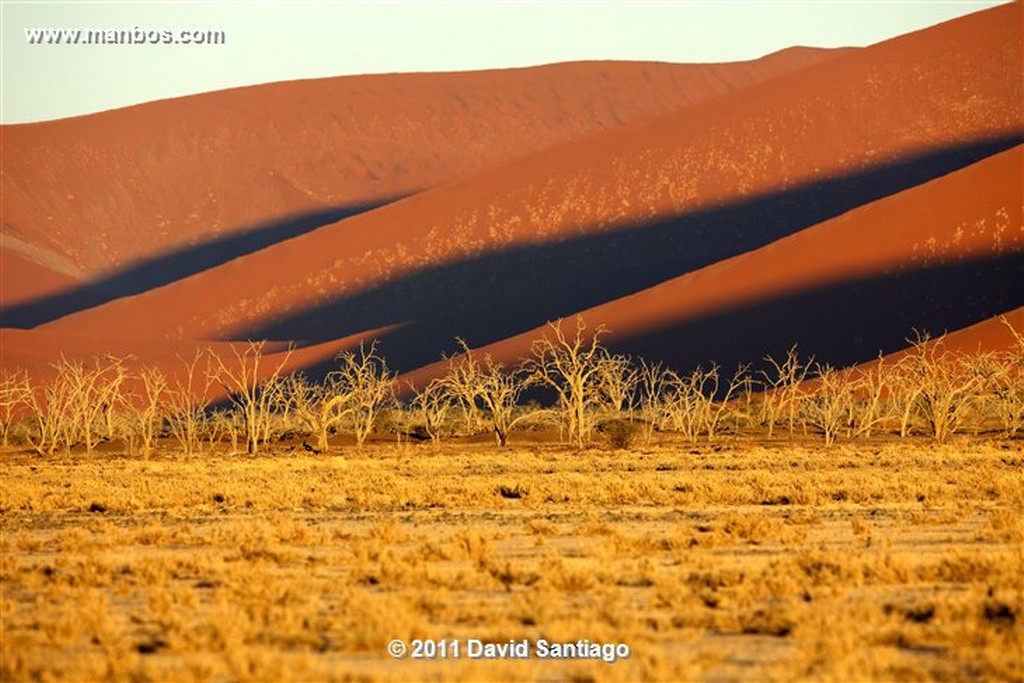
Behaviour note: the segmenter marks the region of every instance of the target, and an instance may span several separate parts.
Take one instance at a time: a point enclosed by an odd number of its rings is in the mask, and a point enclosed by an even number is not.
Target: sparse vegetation
[[[762,424],[767,428],[769,437],[773,436],[775,427],[784,417],[788,426],[789,436],[793,435],[803,395],[803,382],[807,379],[813,360],[802,361],[795,343],[788,351],[785,359],[780,361],[769,355],[765,358],[768,368],[761,373],[764,390],[762,401]]]
[[[962,354],[954,354],[946,349],[943,338],[932,341],[927,334],[921,333],[915,338],[910,352],[903,359],[904,370],[902,379],[914,387],[910,409],[921,420],[928,432],[937,441],[942,442],[961,429],[976,405],[984,377],[973,370],[970,364]]]
[[[801,358],[795,346],[758,376],[743,366],[725,383],[717,365],[685,373],[612,354],[578,320],[574,328],[556,322],[524,363],[507,368],[468,345],[402,407],[394,395],[395,377],[374,345],[344,353],[322,383],[283,373],[283,361],[266,362],[263,343],[238,348],[230,360],[199,353],[171,375],[109,357],[87,364],[62,360],[43,386],[19,372],[2,380],[5,486],[0,493],[4,679],[371,679],[420,677],[469,680],[504,677],[658,680],[738,677],[824,679],[978,678],[1019,680],[1024,530],[1020,410],[1023,343],[1003,353],[964,355],[921,335],[904,355],[844,370]],[[392,638],[473,638],[503,642],[514,638],[625,642],[634,656],[613,666],[593,661],[393,661],[383,650]],[[550,390],[554,409],[520,405],[525,387]],[[428,449],[374,431],[406,433],[411,424],[437,447]],[[209,388],[219,382],[229,401],[212,411]],[[475,444],[484,426],[492,431],[501,451]],[[251,457],[222,459],[244,440]],[[109,459],[101,450],[145,457]],[[541,417],[555,415],[549,434]]]
[[[482,364],[478,361],[473,352],[463,341],[459,340],[463,350],[460,359],[448,361],[450,370],[447,381],[442,381],[442,386],[450,388],[451,397],[470,401],[471,405],[465,406],[467,414],[483,414],[488,418],[498,446],[506,446],[510,432],[517,422],[528,417],[528,413],[515,416],[520,395],[532,379],[521,369],[508,370],[485,354]]]
[[[619,418],[612,418],[601,423],[598,427],[599,431],[605,435],[610,445],[617,449],[626,449],[633,445],[636,437],[641,430],[637,423],[629,419]]]
[[[261,443],[268,443],[272,435],[273,411],[284,402],[283,392],[284,385],[280,378],[288,358],[281,359],[267,376],[260,368],[264,361],[266,341],[256,342],[250,341],[244,349],[232,348],[231,359],[226,359],[213,352],[209,352],[214,370],[213,377],[223,388],[242,421],[242,430],[245,436],[247,453],[255,455]]]
[[[602,397],[601,387],[620,374],[621,361],[610,356],[600,344],[600,337],[606,330],[600,326],[589,334],[582,318],[577,317],[574,330],[567,331],[562,320],[550,323],[544,336],[534,342],[532,356],[526,363],[530,378],[554,391],[569,441],[581,449],[590,438],[595,419],[596,408],[601,405]]]
[[[5,448],[10,445],[10,435],[11,429],[20,413],[33,405],[31,382],[26,372],[9,372],[5,371],[0,379],[0,432],[2,432],[2,444]]]
[[[493,447],[448,443],[442,449],[374,442],[340,460],[266,450],[253,458],[205,460],[180,455],[173,440],[157,444],[150,459],[41,459],[8,451],[0,503],[3,603],[2,675],[5,680],[48,679],[406,679],[589,678],[595,680],[682,680],[749,677],[781,679],[948,679],[968,670],[973,678],[1013,680],[1020,677],[1022,496],[1019,443],[1003,441],[954,445],[901,441],[829,448],[731,440],[724,447],[692,449],[687,440],[672,436],[639,451],[594,449],[583,459],[558,447]],[[633,655],[617,662],[549,660],[393,660],[384,650],[392,638],[535,639],[627,642]]]
[[[430,440],[436,444],[440,443],[444,437],[448,436],[454,431],[451,427],[449,417],[458,406],[458,397],[450,390],[444,378],[434,378],[420,390],[416,392],[410,404],[420,418],[423,431]]]
[[[148,453],[157,437],[172,434],[187,455],[227,440],[235,451],[241,439],[250,455],[284,435],[301,434],[314,441],[313,451],[328,452],[330,436],[349,432],[360,447],[378,430],[417,434],[436,443],[450,437],[492,432],[499,447],[507,445],[514,430],[522,425],[542,429],[554,419],[560,426],[560,437],[580,449],[594,442],[595,431],[616,445],[640,439],[650,444],[656,433],[674,433],[694,444],[714,441],[724,433],[778,437],[777,428],[784,425],[789,440],[820,434],[826,445],[863,438],[926,435],[941,443],[960,433],[997,433],[1012,439],[1024,431],[1024,336],[1012,327],[1016,346],[998,353],[965,354],[948,350],[944,336],[933,340],[923,333],[913,338],[907,352],[853,368],[838,368],[801,357],[795,344],[781,361],[769,356],[757,374],[741,365],[726,382],[715,364],[683,374],[657,364],[610,353],[602,344],[603,327],[591,331],[579,320],[552,322],[529,358],[509,368],[460,341],[461,353],[446,359],[446,373],[413,390],[403,406],[396,398],[396,378],[374,344],[338,355],[338,368],[316,383],[301,373],[282,375],[290,351],[266,367],[264,342],[233,347],[230,360],[208,351],[183,362],[179,372],[166,375],[152,367],[130,370],[125,358],[97,358],[92,365],[64,360],[53,365],[54,375],[40,387],[24,372],[7,373],[0,384],[0,425],[4,442],[27,444],[42,455],[82,448],[88,453],[101,441],[122,441],[130,452]],[[521,405],[522,393],[531,388],[549,392],[553,408]],[[229,403],[211,412],[210,387],[219,384]]]
[[[362,446],[372,431],[379,415],[394,400],[394,389],[395,375],[388,370],[386,361],[377,354],[375,343],[368,348],[361,345],[358,352],[350,351],[340,353],[337,359],[341,368],[329,375],[329,385],[332,389],[331,396],[344,396],[344,412],[350,414],[354,434],[358,446]]]
[[[167,413],[165,417],[168,429],[180,446],[184,454],[191,455],[198,452],[209,405],[209,391],[212,380],[212,374],[209,363],[209,357],[197,350],[193,357],[188,361],[179,358],[183,367],[181,375],[170,381],[167,392]],[[200,377],[199,368],[204,359],[207,363],[206,370]]]

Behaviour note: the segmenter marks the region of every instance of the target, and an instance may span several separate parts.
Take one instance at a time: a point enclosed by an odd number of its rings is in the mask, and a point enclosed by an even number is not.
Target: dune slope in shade
[[[667,362],[674,367],[688,369],[713,360],[728,365],[760,361],[766,353],[780,357],[794,341],[807,353],[834,364],[858,363],[902,348],[914,328],[940,335],[1024,304],[1024,223],[1019,192],[1024,180],[1024,147],[1017,147],[947,176],[868,205],[751,252],[734,257],[635,294],[581,312],[590,325],[604,324],[610,332],[606,342],[619,352]],[[442,322],[425,320],[384,336],[382,348],[397,357],[414,356],[409,368],[417,367],[416,341],[444,335]],[[484,352],[507,364],[529,355],[530,344],[546,331],[542,326],[485,347]],[[436,363],[410,376],[418,382],[444,370]]]
[[[321,210],[362,206],[420,190],[564,141],[685,107],[829,57],[832,51],[803,49],[782,52],[753,62],[717,65],[595,62],[487,72],[363,76],[276,83],[156,102],[67,120],[3,127],[4,233],[36,247],[29,256],[41,265],[70,264],[80,279],[87,280],[156,255]],[[28,293],[8,285],[2,304],[23,300]]]
[[[96,334],[156,330],[171,338],[338,338],[359,330],[411,322],[436,311],[409,312],[406,298],[440,285],[472,291],[481,284],[463,274],[494,278],[481,289],[498,291],[492,304],[519,329],[452,330],[485,343],[532,328],[546,320],[623,296],[766,244],[861,205],[941,175],[1012,146],[1023,137],[1020,6],[1003,6],[857,51],[651,122],[572,142],[296,238],[161,289],[56,321],[51,329]],[[447,312],[468,321],[485,301],[473,298]],[[523,297],[518,288],[535,281],[557,284],[533,297]]]
[[[596,308],[588,317],[605,322],[632,352],[662,357],[658,350],[686,365],[727,353],[730,361],[755,360],[797,341],[824,359],[848,363],[897,349],[914,328],[937,333],[963,326],[1024,303],[1024,274],[1024,229],[1020,193],[1024,177],[1024,147],[1017,147],[950,175],[871,204],[750,253],[715,264],[642,293]],[[825,294],[816,308],[811,294],[845,287],[850,290],[836,324],[824,324],[830,312],[819,309],[829,301]],[[742,334],[742,313],[753,312],[759,305],[768,311],[776,301],[792,301],[785,318],[781,307],[773,310],[780,318],[747,323],[757,334]],[[944,290],[935,274],[946,268],[975,279],[947,282]],[[738,311],[733,325],[701,323],[706,320],[720,322],[727,311]],[[897,292],[901,285],[920,294],[902,302]],[[890,298],[875,299],[872,293],[888,286],[892,287]],[[915,286],[915,280],[933,283],[935,287]],[[799,310],[801,297],[807,302],[810,310]]]

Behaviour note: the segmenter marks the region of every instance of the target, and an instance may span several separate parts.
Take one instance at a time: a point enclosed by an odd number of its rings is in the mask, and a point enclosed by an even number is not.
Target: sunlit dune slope
[[[266,249],[160,289],[70,316],[47,328],[89,334],[157,334],[166,338],[262,338],[325,341],[373,328],[405,324],[426,330],[414,355],[395,359],[406,367],[434,358],[458,334],[479,346],[530,330],[550,319],[610,302],[776,241],[854,209],[953,172],[1017,144],[1024,136],[1021,102],[1021,26],[1019,5],[998,7],[835,58],[649,122],[595,134],[437,188]]]
[[[80,286],[81,282],[75,274],[69,274],[52,267],[44,266],[18,250],[5,246],[0,247],[0,300],[11,303],[34,300],[55,295],[63,291]]]
[[[950,351],[961,353],[973,353],[1013,348],[1020,343],[1018,335],[1024,335],[1024,306],[963,329],[951,332],[945,337],[944,342]]]
[[[105,365],[117,358],[135,377],[142,368],[158,368],[172,385],[177,382],[187,385],[187,367],[196,361],[196,393],[204,391],[208,397],[218,400],[227,396],[224,388],[215,382],[206,387],[208,369],[217,369],[211,363],[214,356],[221,358],[230,370],[238,370],[239,356],[244,356],[249,348],[249,342],[197,342],[185,340],[163,341],[68,335],[37,330],[0,329],[0,343],[4,371],[12,373],[27,372],[38,386],[43,386],[56,375],[55,365],[64,360],[91,368],[97,363]],[[257,371],[258,378],[266,378],[280,369],[285,373],[299,371],[306,367],[330,365],[339,351],[357,346],[362,342],[369,343],[387,330],[370,330],[363,334],[302,348],[292,348],[286,343],[265,343]]]
[[[697,65],[606,62],[567,63],[533,68],[477,72],[362,76],[275,83],[156,102],[76,118],[3,127],[4,255],[8,249],[41,265],[87,281],[172,250],[190,250],[206,243],[256,231],[265,245],[387,201],[597,131],[622,126],[689,106],[832,56],[834,51],[797,48],[746,63]],[[6,278],[2,303],[7,306],[38,293],[21,278]],[[244,254],[246,245],[227,245]]]
[[[604,341],[617,351],[689,368],[715,361],[727,366],[760,360],[768,353],[780,358],[791,344],[798,343],[803,354],[833,363],[852,364],[903,348],[914,330],[939,335],[1024,305],[1024,223],[1020,199],[1024,170],[1024,147],[1019,146],[947,176],[878,201],[765,246],[581,313],[592,328],[600,323],[609,329]],[[530,344],[547,330],[542,326],[482,349],[505,364],[529,355]],[[415,326],[384,336],[384,346],[412,351],[413,341],[426,333]],[[997,348],[1007,333],[997,329],[995,335],[973,335],[983,348]],[[410,376],[418,381],[444,370],[438,363]]]

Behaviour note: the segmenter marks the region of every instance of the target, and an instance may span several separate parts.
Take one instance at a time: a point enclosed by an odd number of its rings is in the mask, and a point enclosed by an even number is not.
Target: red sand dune
[[[1024,134],[1020,70],[1022,59],[1020,6],[1008,4],[835,58],[649,122],[596,134],[443,186],[291,240],[165,287],[65,318],[45,328],[84,334],[153,335],[170,339],[246,337],[275,319],[327,303],[414,270],[526,244],[557,244],[563,240],[691,214],[842,179],[961,145]],[[315,338],[327,339],[346,329],[327,315]],[[714,235],[724,243],[743,234]]]
[[[441,74],[402,74],[335,78],[270,84],[155,102],[77,118],[2,127],[4,224],[4,262],[8,248],[44,267],[57,267],[83,280],[145,258],[329,207],[357,208],[413,192],[597,131],[626,125],[689,106],[830,57],[838,51],[794,48],[751,62],[714,65],[596,62],[560,64],[527,69]],[[20,278],[6,277],[0,305],[11,305],[36,293]]]
[[[1019,342],[1016,335],[1024,335],[1024,306],[960,330],[953,331],[946,335],[943,341],[945,348],[954,353],[970,354],[991,351],[998,351],[1016,348]],[[898,358],[898,353],[893,358]]]
[[[236,364],[235,353],[245,353],[249,342],[213,342],[132,340],[85,337],[57,334],[36,330],[18,330],[6,328],[0,330],[0,347],[3,351],[3,371],[12,373],[27,372],[37,386],[44,386],[57,373],[53,365],[62,359],[89,364],[109,357],[118,358],[133,373],[145,367],[159,368],[173,382],[186,380],[186,363],[192,360],[197,352],[217,354],[233,370]],[[311,366],[331,363],[340,351],[357,347],[361,343],[369,344],[373,338],[387,330],[371,330],[366,333],[322,344],[289,350],[287,343],[268,343],[258,373],[261,378],[269,376],[281,365],[287,374]],[[214,401],[227,395],[220,386],[211,386],[206,394]],[[205,361],[199,366],[205,369]]]
[[[680,328],[690,321],[712,316],[839,283],[1024,252],[1024,218],[1019,195],[1024,184],[1024,146],[1019,146],[944,177],[878,201],[765,246],[580,313],[591,329],[600,323],[609,330],[604,342],[619,350],[685,367],[694,360],[686,355],[695,342],[685,335],[667,334],[662,345],[637,343],[662,329]],[[529,355],[531,343],[547,332],[544,325],[478,350],[507,365]],[[970,339],[984,349],[1000,348],[1008,344],[1009,334],[995,329],[995,334],[957,333],[949,341]],[[843,316],[868,321],[889,303],[864,296],[858,309],[846,309]],[[758,348],[757,337],[766,330],[751,328],[744,345],[752,351],[744,361],[757,362],[770,349]],[[444,363],[434,363],[406,377],[415,385],[444,372]],[[901,339],[910,336],[913,322],[908,320],[905,328],[895,330]],[[726,339],[703,340],[706,347],[726,344]],[[866,358],[875,357],[880,348],[866,349]],[[711,356],[697,359],[699,363],[716,359]]]
[[[726,309],[748,306],[753,301],[778,299],[805,290],[828,287],[834,283],[926,269],[940,265],[1024,253],[1024,223],[1020,195],[1024,182],[1024,146],[1018,146],[931,182],[872,203],[751,252],[734,257],[644,291],[589,310],[584,317],[604,323],[612,332],[611,339],[628,339],[659,328]],[[863,300],[863,310],[847,310],[848,317],[869,317],[886,302]]]
[[[15,248],[10,248],[6,246],[0,247],[0,302],[7,304],[19,303],[55,294],[82,284],[80,279],[74,275],[42,265],[32,258],[21,253]],[[8,236],[4,235],[5,243]]]
[[[1004,351],[1017,348],[1019,342],[1016,335],[1024,335],[1024,307],[1019,307],[961,329],[948,332],[942,338],[946,349],[953,353],[969,354]],[[488,355],[506,367],[512,367],[528,355],[531,342],[546,334],[550,337],[548,328],[540,328],[519,336],[473,351],[480,356]],[[443,376],[447,370],[447,361],[441,360],[400,376],[400,386],[421,387],[435,377]],[[884,356],[886,363],[898,361],[908,350],[904,349]],[[878,359],[859,364],[857,368],[868,369],[876,363]],[[941,335],[934,335],[933,341]],[[566,326],[567,333],[572,328]]]
[[[982,321],[971,326],[942,335],[933,336],[927,344],[932,345],[941,343],[943,350],[952,354],[971,355],[981,353],[1016,351],[1020,349],[1020,338],[1024,338],[1024,306]],[[884,362],[889,368],[913,351],[912,347],[885,356],[880,360],[876,359],[858,365],[851,372],[869,372],[877,368],[879,362]],[[818,381],[813,379],[807,382],[809,389],[813,389]]]
[[[496,87],[467,110],[465,130],[439,140],[419,129],[380,153],[391,173],[377,173],[380,184],[355,169],[376,168],[378,156],[356,158],[352,139],[338,141],[338,158],[308,152],[320,134],[342,136],[342,127],[327,122],[328,133],[303,122],[339,105],[327,95],[288,105],[302,110],[295,128],[281,129],[256,103],[262,89],[305,94],[310,84],[279,84],[147,105],[71,121],[119,121],[127,131],[135,117],[153,127],[159,107],[191,106],[195,120],[211,126],[195,137],[186,129],[156,136],[189,162],[159,173],[192,173],[188,181],[156,175],[156,194],[131,165],[124,174],[102,164],[96,174],[140,200],[117,205],[149,216],[154,200],[196,216],[176,215],[175,235],[204,235],[202,224],[236,230],[256,214],[280,218],[281,211],[336,205],[337,197],[380,198],[389,193],[434,187],[135,296],[76,313],[31,331],[3,331],[0,347],[4,367],[42,367],[62,351],[77,358],[113,351],[168,367],[205,339],[306,339],[291,367],[323,367],[337,350],[376,336],[393,365],[412,370],[434,360],[458,333],[493,353],[513,360],[526,351],[545,320],[582,311],[590,322],[604,322],[615,348],[679,363],[721,360],[716,343],[727,335],[766,335],[766,344],[791,331],[812,332],[821,311],[876,327],[864,339],[850,340],[849,348],[820,347],[855,363],[889,350],[908,335],[917,301],[930,320],[964,326],[1021,305],[1021,290],[1006,285],[1021,273],[1023,140],[1021,4],[997,7],[746,86],[718,84],[722,72],[691,71],[685,90],[705,95],[658,111],[665,89],[679,92],[667,65],[642,65],[663,75],[651,106],[627,122],[619,110],[575,116],[590,91],[603,89],[600,74],[575,90],[579,99],[566,104],[562,82],[547,82],[552,98],[535,104],[563,121],[523,128],[530,115],[512,116],[512,142],[484,159],[465,141],[502,139],[506,111],[518,98]],[[103,247],[90,247],[82,230],[55,231],[55,242],[21,240],[35,250],[32,261],[68,273],[68,263],[111,262]],[[63,179],[10,173],[24,189],[12,201],[23,208],[22,219],[47,215],[44,202],[67,207]],[[484,91],[495,77],[568,78],[570,68],[589,74],[593,64],[496,73],[481,82]],[[268,144],[245,146],[247,128],[269,121]],[[203,155],[241,143],[245,165]],[[222,125],[211,114],[235,100],[265,113],[258,117],[241,105]],[[427,121],[442,121],[453,112],[427,103],[417,110]],[[429,76],[408,76],[410,98],[420,100]],[[198,205],[191,194],[197,186],[219,201]],[[124,245],[121,236],[145,229],[131,222],[107,246]],[[167,254],[157,235],[150,255]],[[69,155],[87,165],[97,160],[75,151]],[[774,59],[799,61],[804,53],[785,53]],[[968,331],[958,338],[996,339]]]

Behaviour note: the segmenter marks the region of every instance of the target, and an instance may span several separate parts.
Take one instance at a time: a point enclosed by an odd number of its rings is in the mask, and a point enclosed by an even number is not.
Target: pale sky
[[[575,60],[649,60],[675,62],[714,62],[752,59],[788,46],[864,46],[1001,3],[980,1],[893,0],[791,1],[584,0],[506,1],[276,2],[65,2],[0,0],[2,59],[0,70],[0,113],[3,123],[29,122],[83,114],[153,100],[257,83],[350,74],[463,70],[525,66]],[[103,45],[29,44],[26,28],[130,29],[216,29],[227,37],[224,45]]]

